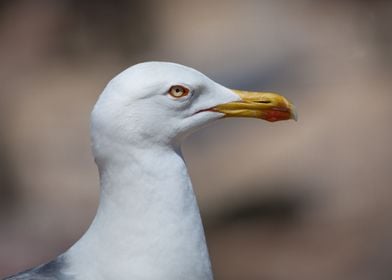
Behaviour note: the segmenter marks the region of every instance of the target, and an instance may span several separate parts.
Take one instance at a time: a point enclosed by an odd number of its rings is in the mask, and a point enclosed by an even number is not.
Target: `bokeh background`
[[[230,88],[277,91],[291,99],[299,109],[299,122],[268,123],[256,120],[234,119],[221,121],[191,136],[183,147],[203,215],[216,280],[253,279],[279,280],[287,279],[316,280],[392,280],[392,168],[391,94],[392,84],[392,1],[317,1],[305,0],[243,1],[117,0],[113,1],[51,0],[2,0],[0,4],[0,277],[47,261],[64,251],[83,234],[95,214],[99,192],[97,173],[90,151],[89,134],[89,114],[100,92],[110,78],[130,65],[147,60],[173,61],[193,67]]]

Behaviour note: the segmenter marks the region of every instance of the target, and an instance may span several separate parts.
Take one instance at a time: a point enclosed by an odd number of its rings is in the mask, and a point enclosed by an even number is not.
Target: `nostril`
[[[259,100],[261,101],[256,101],[256,103],[259,103],[268,104],[272,102],[269,100]]]

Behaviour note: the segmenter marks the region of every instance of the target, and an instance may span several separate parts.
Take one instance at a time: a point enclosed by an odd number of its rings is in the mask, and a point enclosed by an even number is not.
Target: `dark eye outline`
[[[168,94],[172,97],[178,99],[189,95],[190,91],[187,87],[180,85],[172,85],[168,91]]]

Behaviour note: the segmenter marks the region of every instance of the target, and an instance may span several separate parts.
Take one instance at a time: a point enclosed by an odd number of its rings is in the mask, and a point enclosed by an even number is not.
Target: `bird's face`
[[[114,78],[108,85],[99,99],[92,113],[92,130],[94,142],[101,138],[139,146],[164,145],[172,143],[177,143],[187,134],[215,120],[225,117],[252,117],[272,121],[292,119],[296,118],[294,106],[281,96],[271,93],[260,93],[231,90],[213,81],[198,71],[178,64],[161,62],[148,62],[139,64],[129,68]]]

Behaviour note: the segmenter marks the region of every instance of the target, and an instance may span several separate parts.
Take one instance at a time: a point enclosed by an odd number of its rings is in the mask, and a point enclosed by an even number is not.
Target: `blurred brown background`
[[[272,124],[255,120],[233,119],[222,121],[191,136],[183,147],[203,214],[216,279],[316,280],[392,280],[392,168],[391,94],[392,84],[392,1],[206,1],[159,1],[3,0],[0,4],[0,277],[49,260],[65,250],[83,234],[95,214],[99,190],[96,170],[89,148],[89,114],[101,90],[111,77],[131,65],[148,59],[178,62],[195,68],[228,87],[252,90],[280,91],[298,106],[299,123],[287,122]]]

